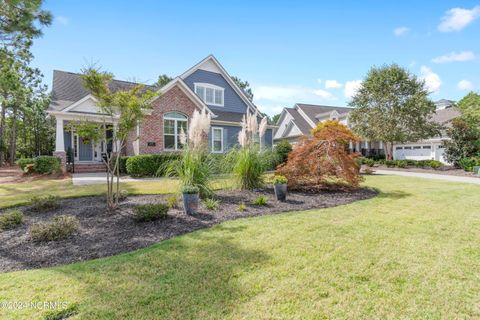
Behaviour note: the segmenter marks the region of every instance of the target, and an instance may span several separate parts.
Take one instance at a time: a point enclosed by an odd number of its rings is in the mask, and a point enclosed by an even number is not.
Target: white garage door
[[[395,150],[396,156],[395,158],[400,160],[404,159],[417,160],[429,160],[432,158],[431,153],[431,145],[409,145],[405,146],[397,146]]]

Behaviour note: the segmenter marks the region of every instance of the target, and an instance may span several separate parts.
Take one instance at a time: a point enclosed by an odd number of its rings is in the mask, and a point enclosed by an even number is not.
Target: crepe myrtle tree
[[[397,143],[405,143],[409,141],[416,141],[429,138],[440,133],[440,127],[431,120],[436,108],[434,104],[428,97],[429,93],[424,82],[405,69],[395,64],[374,67],[369,71],[360,88],[353,97],[349,104],[353,109],[349,116],[349,121],[355,133],[368,140],[383,142],[386,159],[393,159],[393,145]]]
[[[109,88],[109,84],[113,78],[113,74],[101,71],[99,68],[91,67],[87,67],[82,72],[82,78],[85,86],[97,100],[97,106],[100,112],[105,115],[104,123],[95,123],[84,120],[71,123],[72,129],[76,130],[79,136],[94,143],[98,142],[106,137],[106,132],[108,128],[107,123],[113,123],[113,128],[110,140],[114,147],[114,153],[107,153],[104,159],[107,169],[107,204],[110,209],[114,209],[118,206],[119,196],[119,190],[120,152],[125,147],[128,136],[142,120],[146,111],[151,108],[151,101],[158,93],[146,90],[143,85],[136,85],[129,88],[112,92]]]

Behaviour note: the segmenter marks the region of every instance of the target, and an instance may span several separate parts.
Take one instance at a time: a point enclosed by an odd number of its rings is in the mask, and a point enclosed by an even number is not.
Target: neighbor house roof
[[[288,113],[293,117],[293,121],[299,130],[305,135],[310,134],[310,130],[313,128],[310,125],[300,113],[294,108],[285,108]]]
[[[341,115],[349,112],[353,109],[352,108],[333,106],[317,105],[297,103],[296,106],[307,115],[307,116],[311,121],[312,122],[316,124],[318,121],[318,116],[332,111],[335,110]]]
[[[53,77],[53,82],[50,107],[49,105],[49,110],[56,111],[60,111],[72,104],[91,94],[84,86],[81,74],[56,70],[54,70]],[[137,83],[113,79],[109,84],[110,91],[115,91],[123,89],[128,89],[139,84]],[[158,87],[147,85],[146,84],[145,89],[150,90],[158,90]]]
[[[432,120],[437,123],[448,127],[450,126],[450,122],[455,118],[461,116],[461,113],[459,109],[455,107],[446,107],[448,108],[438,110],[437,109],[435,113],[432,117]]]

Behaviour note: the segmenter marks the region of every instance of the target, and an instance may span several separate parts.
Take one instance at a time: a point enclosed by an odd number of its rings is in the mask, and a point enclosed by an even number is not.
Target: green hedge
[[[126,159],[126,172],[130,175],[136,177],[143,177],[164,176],[164,171],[163,173],[161,169],[158,173],[159,168],[164,167],[166,162],[180,159],[180,155],[176,154],[165,154],[167,155],[159,154],[160,155],[152,154],[144,155],[131,156]]]
[[[473,167],[476,166],[480,166],[480,157],[469,157],[459,160],[458,165],[463,169],[466,171],[473,171]]]
[[[53,156],[39,156],[35,158],[34,159],[34,171],[41,174],[49,174],[56,173],[61,171],[61,162],[60,158]]]
[[[435,169],[439,169],[444,165],[440,161],[434,160],[411,160],[407,159],[403,160],[375,160],[368,158],[360,158],[361,163],[371,167],[375,165],[384,165],[390,168],[396,167],[399,168],[416,167],[421,168],[425,168],[429,167]]]
[[[27,165],[32,164],[34,164],[34,159],[32,158],[24,158],[16,161],[16,163],[21,169],[23,171]]]

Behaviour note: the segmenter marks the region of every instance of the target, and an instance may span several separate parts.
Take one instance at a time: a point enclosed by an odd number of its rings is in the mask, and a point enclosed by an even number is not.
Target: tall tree
[[[469,93],[459,101],[457,105],[464,115],[469,117],[473,120],[478,122],[480,125],[480,94],[477,93],[473,91]]]
[[[429,93],[424,82],[396,64],[379,67],[373,67],[368,73],[360,88],[349,104],[353,109],[349,117],[349,121],[355,133],[368,140],[383,142],[386,159],[393,159],[393,144],[402,143],[429,138],[439,133],[439,127],[430,119],[436,109],[434,104],[428,97]]]
[[[250,101],[252,101],[254,96],[252,90],[248,81],[243,81],[239,78],[235,76],[232,76],[233,81],[242,89]]]
[[[471,116],[463,116],[458,118],[453,119],[451,128],[447,129],[448,137],[451,139],[443,141],[443,145],[445,146],[444,156],[447,161],[457,166],[458,166],[461,159],[469,157],[480,156],[480,127],[477,122]]]
[[[155,84],[156,86],[161,87],[165,86],[168,83],[172,80],[174,79],[165,74],[163,74],[159,76],[157,82]]]

